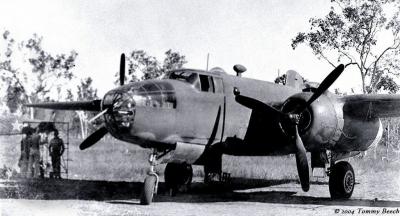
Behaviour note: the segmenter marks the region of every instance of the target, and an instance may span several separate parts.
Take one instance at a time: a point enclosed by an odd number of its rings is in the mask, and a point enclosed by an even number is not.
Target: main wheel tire
[[[143,189],[140,200],[140,204],[143,205],[150,205],[153,199],[156,182],[156,176],[152,175],[150,175],[145,178]]]
[[[188,187],[189,187],[192,181],[193,174],[193,170],[191,165],[183,163],[183,164],[172,163],[168,163],[165,169],[164,176],[164,178],[167,188],[171,189],[171,195],[175,195],[175,194],[180,186],[184,185]]]
[[[354,171],[352,167],[348,162],[344,161],[340,161],[333,166],[330,174],[329,183],[329,188],[330,194],[332,199],[346,199],[350,198],[353,192],[355,183],[355,176]]]

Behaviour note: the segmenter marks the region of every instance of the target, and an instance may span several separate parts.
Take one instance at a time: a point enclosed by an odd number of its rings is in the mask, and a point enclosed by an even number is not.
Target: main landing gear
[[[349,157],[349,154],[342,154],[335,152],[311,152],[311,168],[323,168],[326,172],[329,177],[329,188],[330,194],[332,199],[346,199],[350,198],[353,192],[355,184],[355,176],[354,171],[351,165],[346,161],[337,161]],[[325,169],[328,162],[330,164],[328,170]]]
[[[192,180],[193,174],[193,170],[191,165],[190,164],[182,163],[168,163],[165,169],[164,175],[165,183],[167,187],[169,190],[171,196],[175,196],[179,189],[183,186],[184,186],[186,191],[190,187]]]
[[[329,176],[329,188],[330,194],[332,199],[346,199],[350,198],[353,192],[355,183],[355,176],[354,171],[351,165],[346,161],[341,161],[331,166]]]

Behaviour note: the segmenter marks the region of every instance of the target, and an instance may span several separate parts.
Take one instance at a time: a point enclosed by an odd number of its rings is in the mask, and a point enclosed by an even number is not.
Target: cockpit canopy
[[[169,79],[181,81],[189,84],[196,90],[204,92],[221,93],[223,92],[223,88],[222,79],[219,77],[208,74],[198,73],[197,71],[193,70],[181,69],[183,70],[176,70],[168,72],[164,77],[164,79]]]

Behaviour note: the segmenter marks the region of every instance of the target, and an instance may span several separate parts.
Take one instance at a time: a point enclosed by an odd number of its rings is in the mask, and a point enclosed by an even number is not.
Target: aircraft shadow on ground
[[[216,183],[208,185],[201,183],[193,183],[190,190],[171,197],[168,190],[163,182],[160,183],[158,193],[154,201],[159,202],[203,203],[222,202],[253,202],[285,204],[305,204],[326,205],[349,206],[393,207],[400,206],[400,201],[391,201],[367,199],[333,200],[326,197],[296,196],[296,191],[274,191],[256,192],[248,191],[244,192],[239,190],[270,187],[276,185],[297,182],[293,180],[269,180],[249,179],[233,178],[230,183]],[[70,199],[104,201],[114,204],[138,204],[137,200],[140,196],[142,188],[142,182],[122,182],[100,181],[78,180],[63,180],[45,179],[43,180],[30,180],[3,182],[0,188],[0,198],[15,199],[65,200]],[[324,182],[312,182],[315,184],[327,184]]]

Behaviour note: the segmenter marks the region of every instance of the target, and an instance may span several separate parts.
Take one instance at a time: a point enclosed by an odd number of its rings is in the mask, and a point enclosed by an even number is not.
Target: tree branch
[[[349,62],[351,63],[347,63],[345,66],[345,68],[346,68],[351,65],[357,65],[358,67],[358,63],[354,62]]]
[[[336,68],[336,65],[331,62],[322,52],[319,52],[319,55],[329,63],[332,67]]]

